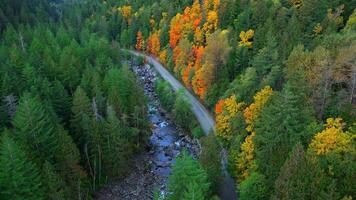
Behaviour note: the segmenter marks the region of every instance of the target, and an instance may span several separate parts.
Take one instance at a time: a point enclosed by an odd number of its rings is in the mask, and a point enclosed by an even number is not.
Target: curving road
[[[154,58],[152,56],[148,56],[139,52],[130,50],[127,51],[133,54],[133,55],[145,57],[147,60],[155,69],[161,76],[161,77],[169,83],[175,91],[182,90],[183,90],[186,97],[191,104],[191,109],[201,126],[205,133],[208,134],[212,131],[215,130],[215,122],[212,116],[209,112],[199,101],[199,100],[188,91],[174,76],[172,76],[168,70]]]
[[[207,109],[201,104],[197,98],[190,93],[169,71],[152,56],[148,56],[142,53],[136,51],[130,50],[124,50],[136,56],[144,56],[147,60],[155,69],[161,76],[165,80],[170,84],[175,91],[183,90],[186,97],[191,104],[191,109],[201,126],[205,133],[205,134],[209,134],[211,132],[215,130],[215,123],[214,119]],[[220,185],[218,189],[218,194],[221,200],[236,200],[237,198],[234,179],[228,174],[227,169],[227,152],[223,149],[221,153],[221,158],[223,173],[223,177]]]

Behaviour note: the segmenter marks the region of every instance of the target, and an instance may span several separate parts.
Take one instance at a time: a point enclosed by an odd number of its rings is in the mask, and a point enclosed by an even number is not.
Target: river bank
[[[172,164],[174,164],[176,157],[180,155],[181,151],[185,149],[195,158],[199,153],[200,149],[197,141],[183,134],[183,132],[174,122],[171,118],[169,113],[162,108],[157,95],[154,90],[155,80],[159,78],[154,70],[148,65],[143,65],[141,66],[133,66],[132,69],[136,75],[139,82],[144,89],[145,94],[148,99],[148,117],[151,124],[151,135],[146,150],[136,157],[132,171],[125,179],[112,182],[95,194],[95,199],[100,200],[118,200],[149,199],[153,199],[153,192],[155,189],[160,191],[161,195],[165,196],[168,177],[171,171]]]

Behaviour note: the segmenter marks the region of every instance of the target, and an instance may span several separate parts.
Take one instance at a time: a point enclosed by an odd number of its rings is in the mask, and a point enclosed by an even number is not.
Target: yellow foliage
[[[300,0],[290,0],[293,6],[298,9],[302,6],[302,1]]]
[[[229,141],[232,138],[233,134],[231,128],[230,121],[238,115],[238,113],[242,111],[245,105],[244,103],[237,103],[235,95],[232,95],[232,96],[224,100],[221,106],[223,111],[219,113],[216,114],[216,127],[217,135],[222,138]]]
[[[242,47],[247,46],[245,47],[252,48],[252,42],[249,40],[252,39],[254,35],[254,31],[251,29],[249,29],[249,30],[245,32],[246,31],[241,31],[239,36],[241,40],[239,43],[239,46]]]
[[[273,91],[271,87],[269,86],[267,86],[260,91],[254,96],[254,103],[253,103],[248,107],[244,110],[244,115],[247,126],[246,130],[249,132],[253,132],[254,124],[259,115],[261,111],[261,110],[268,101],[272,95],[273,93]]]
[[[203,26],[203,31],[205,32],[206,36],[207,38],[208,36],[208,35],[212,33],[216,30],[217,30],[218,26],[218,15],[216,11],[209,11],[207,17],[206,21]]]
[[[129,25],[131,24],[131,20],[132,8],[130,5],[126,5],[128,6],[123,6],[118,8],[119,12],[121,12],[122,15],[127,21]]]
[[[351,29],[356,23],[356,10],[354,10],[354,12],[349,18],[346,24],[345,29]]]
[[[314,30],[313,30],[316,35],[320,34],[323,30],[323,28],[319,22],[314,28]]]
[[[350,134],[343,131],[343,129],[345,125],[345,123],[343,123],[341,118],[335,118],[337,119],[329,118],[328,117],[326,125],[325,123],[325,129],[321,132],[316,134],[313,139],[309,146],[309,149],[317,155],[325,155],[331,153],[337,153],[348,152],[352,149],[351,144],[353,136]]]
[[[162,50],[159,54],[159,60],[162,64],[167,65],[167,49]]]
[[[150,23],[150,27],[153,29],[155,25],[155,21],[154,18],[150,18],[149,23]]]
[[[247,178],[251,173],[252,172],[256,170],[256,166],[254,162],[254,149],[253,138],[255,135],[254,131],[252,134],[246,137],[244,142],[241,146],[241,153],[238,154],[235,165],[237,172],[237,178],[238,182],[241,182]]]

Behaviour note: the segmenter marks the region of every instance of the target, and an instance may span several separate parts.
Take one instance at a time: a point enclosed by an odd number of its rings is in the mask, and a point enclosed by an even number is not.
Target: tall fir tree
[[[73,132],[73,138],[78,147],[82,151],[85,144],[88,138],[88,135],[90,120],[92,118],[93,114],[90,101],[85,91],[79,86],[78,86],[75,92],[73,97],[73,101],[71,110],[72,112],[71,125]]]
[[[192,197],[193,193],[202,194],[205,199],[209,188],[210,184],[206,173],[199,164],[199,163],[190,156],[189,156],[185,150],[182,155],[178,157],[175,164],[172,169],[172,173],[169,178],[168,183],[168,190],[170,193],[167,200],[176,200],[181,199],[184,195]],[[190,185],[194,188],[189,189]]]
[[[259,171],[266,176],[267,184],[271,187],[278,175],[280,169],[292,149],[296,143],[300,142],[305,145],[310,141],[311,135],[308,129],[309,125],[314,121],[310,109],[306,103],[302,101],[301,94],[295,94],[295,90],[293,90],[293,83],[288,82],[282,92],[273,96],[270,102],[262,111],[256,122],[255,129],[256,135],[253,140],[256,151],[256,161]]]
[[[45,199],[45,194],[44,185],[41,179],[40,172],[39,168],[31,161],[25,151],[9,136],[10,134],[6,130],[1,139],[0,162],[0,199],[7,199],[20,200],[24,199],[33,200],[38,200]]]

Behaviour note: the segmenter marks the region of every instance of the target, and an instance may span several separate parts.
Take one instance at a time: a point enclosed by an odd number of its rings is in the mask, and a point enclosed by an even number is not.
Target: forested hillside
[[[0,5],[0,133],[0,199],[90,199],[92,192],[114,179],[124,178],[130,170],[132,159],[143,150],[150,132],[146,109],[147,103],[142,89],[137,83],[134,75],[125,63],[127,58],[119,49],[134,49],[155,57],[210,109],[216,120],[215,133],[202,139],[203,149],[198,162],[185,153],[178,158],[169,181],[167,199],[209,199],[216,194],[219,183],[219,142],[228,152],[228,170],[235,180],[239,199],[245,200],[264,199],[339,199],[348,200],[356,198],[356,12],[356,0],[136,0],[132,1],[120,0],[1,0]],[[161,91],[170,90],[161,85]]]

